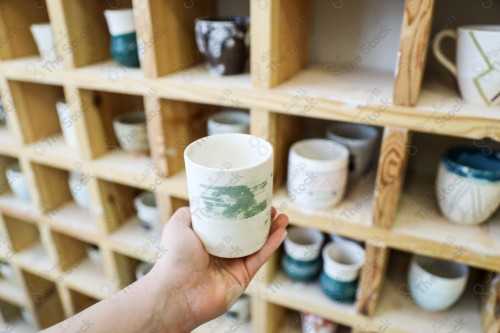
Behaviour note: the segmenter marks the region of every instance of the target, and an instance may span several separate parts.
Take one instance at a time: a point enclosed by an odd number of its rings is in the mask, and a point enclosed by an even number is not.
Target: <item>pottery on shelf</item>
[[[30,26],[30,29],[38,49],[39,53],[41,57],[44,62],[50,62],[59,61],[56,48],[53,32],[50,23],[42,23],[40,24],[34,24]]]
[[[229,75],[240,74],[244,72],[249,53],[250,35],[250,18],[238,16],[236,17],[204,18],[196,19],[195,28],[196,40],[199,50],[205,57],[208,63],[210,72],[220,76]]]
[[[242,322],[248,321],[250,316],[250,300],[249,296],[245,295],[241,295],[238,299],[230,308],[227,312],[227,314],[231,317],[235,318]]]
[[[16,276],[13,269],[11,265],[5,262],[0,262],[0,276],[7,281],[8,281],[13,284],[17,284]]]
[[[318,315],[312,313],[306,312],[301,313],[302,329],[302,333],[335,333],[337,330],[337,324]]]
[[[488,147],[464,146],[457,146],[448,150],[443,156],[438,168],[436,184],[436,194],[439,207],[443,215],[451,221],[458,224],[469,225],[479,224],[485,221],[496,211],[500,204],[500,153]]]
[[[3,103],[1,99],[0,100],[0,126],[6,125],[7,123],[7,117],[5,109],[3,105]]]
[[[64,99],[56,101],[56,108],[64,139],[67,145],[73,148],[78,148],[78,139],[76,131],[76,126],[71,116],[69,106]]]
[[[134,21],[133,9],[118,9],[116,10],[105,10],[104,13],[107,23],[109,31],[111,36],[110,51],[112,58],[119,64],[126,67],[139,67],[139,57],[138,52],[136,31]]]
[[[68,183],[71,194],[73,198],[77,205],[86,210],[90,210],[90,201],[87,183],[88,183],[88,180],[84,173],[77,171],[70,171],[68,177]]]
[[[209,253],[216,256],[230,258],[243,257],[258,251],[264,244],[268,237],[271,220],[271,208],[273,177],[273,146],[261,138],[245,134],[233,133],[205,137],[191,143],[184,151],[184,156],[193,228]]]
[[[212,135],[230,133],[238,133],[249,134],[250,117],[248,113],[243,111],[235,110],[227,110],[225,111],[218,112],[208,118],[207,125],[208,135]]]
[[[138,280],[150,272],[154,265],[154,264],[147,262],[140,262],[136,267],[135,274],[136,280]]]
[[[149,147],[146,122],[146,114],[142,111],[134,111],[121,114],[113,118],[113,125],[115,134],[122,149],[128,152],[139,152],[144,153],[149,151]]]
[[[29,324],[31,326],[35,326],[35,320],[32,313],[29,309],[25,308],[21,308],[21,315],[24,321],[25,322]]]
[[[102,258],[98,246],[93,244],[88,244],[87,243],[86,248],[87,255],[91,262],[95,265],[101,266],[102,264]]]
[[[2,194],[8,191],[9,189],[9,185],[6,172],[8,165],[12,163],[14,159],[4,156],[0,156],[0,194]]]
[[[154,193],[150,192],[143,192],[134,199],[134,203],[137,213],[137,215],[143,228],[152,234],[160,237],[162,232],[163,226],[161,218],[156,202],[156,197]]]
[[[6,175],[7,181],[12,191],[16,197],[24,201],[30,201],[31,199],[27,182],[25,176],[22,171],[19,163],[20,162],[16,161],[9,164],[6,169]]]

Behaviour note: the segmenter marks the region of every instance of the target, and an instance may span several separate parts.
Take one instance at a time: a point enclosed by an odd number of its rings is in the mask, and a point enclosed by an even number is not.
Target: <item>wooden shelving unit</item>
[[[224,317],[198,328],[195,332],[300,332],[300,321],[295,311],[313,312],[352,328],[352,332],[436,332],[437,325],[452,331],[455,318],[467,321],[461,332],[500,333],[500,315],[494,309],[500,305],[500,287],[497,279],[468,287],[466,295],[450,310],[436,314],[427,313],[408,301],[404,289],[408,254],[417,253],[460,262],[483,271],[500,273],[500,217],[499,212],[484,225],[469,227],[454,225],[440,215],[434,196],[436,159],[452,137],[469,143],[488,138],[500,141],[500,109],[464,104],[450,116],[449,111],[459,97],[457,92],[439,82],[423,80],[434,1],[406,1],[402,15],[398,62],[395,73],[361,68],[343,72],[341,81],[325,66],[307,63],[308,42],[313,25],[310,0],[249,1],[252,43],[249,73],[227,77],[210,76],[195,45],[193,19],[217,13],[215,0],[194,1],[192,7],[176,1],[137,0],[116,2],[120,8],[134,8],[139,43],[143,43],[140,69],[122,68],[112,61],[108,49],[109,37],[102,12],[116,3],[97,0],[46,0],[40,9],[38,1],[0,0],[0,90],[1,99],[7,112],[8,126],[0,126],[0,155],[19,160],[29,185],[32,202],[21,201],[8,191],[0,194],[0,260],[10,263],[17,277],[17,285],[0,278],[0,307],[7,322],[17,332],[33,332],[80,311],[133,282],[136,263],[154,260],[160,240],[143,231],[134,213],[133,199],[141,190],[155,191],[163,219],[167,221],[175,209],[189,203],[182,152],[190,142],[206,135],[206,119],[221,106],[250,109],[252,134],[269,140],[275,147],[275,207],[289,216],[291,223],[364,241],[367,255],[356,304],[336,304],[324,296],[317,283],[299,284],[290,281],[281,273],[279,253],[272,257],[246,291],[252,298],[252,321],[241,326]],[[307,215],[288,199],[285,186],[288,149],[293,142],[307,136],[302,125],[313,119],[320,122],[339,121],[377,125],[383,134],[378,161],[364,178],[350,184],[345,198],[337,207]],[[137,108],[146,109],[151,154],[139,156],[120,150],[110,122],[114,115]],[[43,64],[29,29],[30,24],[50,21],[56,38],[60,62]],[[73,201],[67,187],[67,175],[72,169],[87,173],[91,210],[85,211]],[[71,148],[64,142],[54,103],[65,96],[78,134],[78,148]],[[89,242],[99,247],[103,265],[97,265],[87,258],[85,247]],[[21,319],[20,308],[28,309],[35,319],[34,327]],[[27,285],[33,285],[46,301],[39,302]],[[417,142],[423,135],[431,138],[426,145]],[[11,22],[16,22],[17,33],[11,35]]]

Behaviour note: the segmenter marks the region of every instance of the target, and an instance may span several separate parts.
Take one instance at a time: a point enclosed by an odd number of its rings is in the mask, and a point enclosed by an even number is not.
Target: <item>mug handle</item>
[[[457,40],[457,32],[453,29],[447,29],[438,33],[433,42],[432,49],[434,54],[440,63],[445,67],[455,76],[457,75],[456,65],[445,56],[442,52],[440,48],[441,42],[444,38],[449,37]]]

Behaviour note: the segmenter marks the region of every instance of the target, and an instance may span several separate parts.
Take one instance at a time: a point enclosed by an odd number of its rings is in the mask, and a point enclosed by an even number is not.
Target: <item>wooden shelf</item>
[[[99,300],[111,295],[113,284],[107,278],[103,268],[95,264],[86,258],[69,271],[64,273],[64,280],[67,285],[73,289],[83,294]]]
[[[19,318],[11,322],[6,323],[0,322],[0,331],[5,332],[27,333],[34,333],[38,332],[38,329],[37,329],[26,322],[21,318]]]
[[[155,260],[155,257],[160,241],[159,237],[151,236],[140,224],[138,218],[134,216],[128,220],[109,236],[109,242],[115,251],[140,260],[147,261]]]
[[[60,271],[57,266],[55,262],[50,258],[41,243],[38,243],[34,245],[15,254],[14,260],[18,266],[19,266],[24,270],[36,275],[38,275],[53,281],[60,277]]]
[[[0,154],[16,157],[18,156],[20,150],[20,146],[16,141],[14,136],[5,125],[1,126],[0,127]]]
[[[13,193],[9,192],[0,195],[0,210],[5,214],[18,218],[26,220],[32,220],[37,221],[34,217],[36,212],[35,206],[32,202],[28,202],[20,199],[16,197]]]
[[[0,299],[12,304],[20,307],[24,307],[28,305],[28,300],[21,285],[14,284],[0,277]]]
[[[62,231],[65,233],[86,241],[93,242],[98,238],[99,231],[96,223],[93,219],[91,213],[77,205],[75,201],[69,201],[51,211],[44,217],[50,225],[52,227],[57,230]]]
[[[77,164],[82,163],[79,155],[77,149],[68,146],[65,141],[62,134],[58,134],[33,143],[25,147],[26,155],[29,155],[32,161],[57,168],[68,169],[74,169]]]

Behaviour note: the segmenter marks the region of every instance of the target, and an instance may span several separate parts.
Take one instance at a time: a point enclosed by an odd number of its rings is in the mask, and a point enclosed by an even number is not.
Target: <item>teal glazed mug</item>
[[[106,10],[104,13],[111,36],[110,51],[112,58],[119,64],[125,67],[140,67],[139,61],[136,32],[134,22],[133,9],[119,9],[117,10]]]

